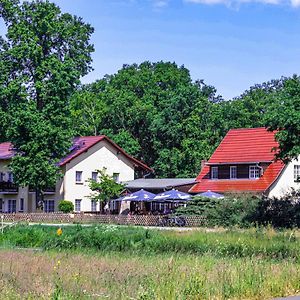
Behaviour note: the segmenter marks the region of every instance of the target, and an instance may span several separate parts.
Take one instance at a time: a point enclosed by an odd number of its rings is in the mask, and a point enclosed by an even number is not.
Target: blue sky
[[[299,73],[300,61],[300,0],[147,0],[54,0],[63,10],[81,16],[95,28],[93,39],[96,50],[93,56],[93,63],[94,71],[84,78],[83,82],[90,82],[100,78],[104,75],[114,73],[126,63],[139,63],[145,60],[156,61],[174,61],[180,65],[184,64],[190,71],[193,79],[204,79],[206,83],[214,85],[222,96],[227,99],[237,96],[254,84],[272,79]]]

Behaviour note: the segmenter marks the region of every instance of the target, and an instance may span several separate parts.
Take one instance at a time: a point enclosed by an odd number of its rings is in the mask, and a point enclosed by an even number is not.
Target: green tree
[[[273,100],[267,115],[266,126],[273,131],[278,131],[276,134],[276,138],[279,143],[279,148],[276,154],[277,158],[287,162],[294,158],[298,157],[300,153],[300,79],[296,74],[293,77],[285,80],[283,88]]]
[[[5,76],[0,75],[0,104],[1,110],[6,112],[6,122],[10,125],[2,129],[9,140],[13,143],[16,153],[11,165],[17,183],[22,186],[33,186],[37,192],[37,200],[42,200],[43,189],[48,186],[53,186],[59,175],[59,169],[56,162],[67,153],[73,134],[71,128],[69,102],[70,97],[79,83],[79,78],[90,71],[92,46],[89,41],[93,29],[89,24],[85,24],[82,19],[66,13],[62,13],[59,7],[48,1],[37,0],[30,2],[15,0],[0,0],[0,15],[3,19],[7,28],[6,36],[0,39],[0,63],[4,70]]]
[[[168,62],[144,62],[140,64],[125,65],[114,75],[107,76],[83,88],[94,94],[100,106],[105,102],[106,112],[98,119],[99,125],[91,126],[99,128],[101,134],[106,134],[131,154],[142,160],[155,169],[157,175],[162,177],[195,176],[199,171],[201,159],[208,159],[220,137],[214,138],[216,124],[210,123],[213,119],[211,115],[211,106],[217,106],[221,99],[217,96],[214,88],[205,84],[201,81],[193,82],[188,70],[184,67]],[[78,96],[78,106],[85,107],[85,100]],[[200,133],[199,138],[210,137],[207,143],[203,139],[199,142],[195,140]],[[93,134],[92,128],[85,126],[89,134]],[[93,124],[92,120],[87,117],[88,123]],[[206,150],[205,145],[210,143],[210,147]],[[192,122],[196,127],[188,126]],[[80,131],[79,125],[76,130]]]
[[[105,205],[109,200],[114,199],[120,196],[120,195],[124,190],[124,185],[116,182],[115,181],[112,176],[108,175],[105,168],[101,169],[103,170],[97,170],[99,180],[89,179],[89,185],[90,189],[94,192],[89,196],[93,201],[99,201],[101,205],[101,211]]]

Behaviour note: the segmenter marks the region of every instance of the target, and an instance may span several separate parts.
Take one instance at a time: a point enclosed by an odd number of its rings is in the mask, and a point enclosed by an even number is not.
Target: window
[[[13,178],[13,174],[14,173],[10,172],[8,174],[8,182],[9,182],[13,183],[14,179]]]
[[[3,210],[3,200],[4,199],[0,198],[0,212],[4,211]]]
[[[97,211],[97,202],[93,200],[91,200],[91,211],[93,212]]]
[[[55,201],[53,200],[45,200],[44,205],[44,212],[51,213],[49,212],[54,212],[55,210]]]
[[[113,180],[118,183],[119,183],[119,173],[113,173]]]
[[[237,166],[230,166],[230,179],[237,179]]]
[[[98,172],[92,172],[92,180],[97,181],[98,177]]]
[[[24,211],[24,198],[20,198],[19,203],[19,211],[22,212]]]
[[[81,210],[81,199],[76,199],[75,202],[75,210],[76,212],[80,212]]]
[[[3,182],[5,178],[5,174],[2,172],[0,172],[0,182]]]
[[[12,199],[8,200],[8,213],[15,213],[16,211],[16,200],[10,200]]]
[[[249,178],[252,179],[256,179],[260,177],[260,168],[257,166],[250,166],[249,169]]]
[[[294,181],[296,182],[300,182],[300,165],[294,165]]]
[[[76,183],[82,183],[82,173],[84,172],[80,171],[76,171]]]
[[[218,179],[218,167],[211,167],[211,179]]]

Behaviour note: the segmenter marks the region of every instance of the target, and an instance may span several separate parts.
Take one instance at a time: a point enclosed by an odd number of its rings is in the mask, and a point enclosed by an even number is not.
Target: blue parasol
[[[195,195],[196,196],[211,198],[215,198],[222,199],[224,198],[224,195],[210,191],[209,189],[207,192],[200,193]]]
[[[173,189],[159,194],[154,197],[153,200],[154,201],[158,201],[173,200],[189,200],[191,199],[191,195],[183,192],[178,191],[178,190]]]
[[[118,199],[116,200],[121,201],[138,201],[136,202],[144,201],[148,201],[152,200],[155,196],[155,194],[149,192],[143,189],[142,189],[138,191],[125,196]]]

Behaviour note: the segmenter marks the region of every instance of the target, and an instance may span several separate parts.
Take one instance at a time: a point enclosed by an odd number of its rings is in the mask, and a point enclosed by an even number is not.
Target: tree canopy
[[[13,159],[11,165],[17,183],[23,186],[32,186],[39,190],[55,183],[59,172],[57,163],[68,150],[73,134],[71,123],[69,100],[79,82],[80,77],[88,73],[91,69],[91,54],[93,47],[89,41],[93,28],[78,17],[62,12],[58,6],[51,2],[38,0],[29,2],[14,0],[1,0],[0,5],[0,16],[4,20],[7,30],[6,36],[0,38],[0,102],[1,114],[4,118],[1,127],[2,135],[12,142],[17,155]]]
[[[277,157],[287,161],[297,156],[300,151],[299,103],[300,87],[299,77],[283,78],[255,85],[238,97],[225,102],[215,88],[201,80],[192,80],[188,69],[173,62],[152,62],[146,61],[140,64],[124,65],[117,73],[106,76],[90,84],[80,85],[80,78],[91,70],[91,54],[94,50],[89,40],[94,29],[79,17],[62,12],[58,6],[48,1],[38,1],[0,0],[0,15],[4,21],[7,29],[6,35],[0,38],[0,114],[1,118],[0,131],[1,141],[8,140],[13,143],[17,155],[13,158],[11,166],[18,184],[25,186],[30,185],[40,190],[54,184],[59,174],[57,163],[68,151],[72,137],[76,135],[93,135],[106,134],[130,154],[142,160],[154,169],[157,177],[195,177],[201,168],[201,161],[209,158],[229,129],[233,128],[265,126],[271,130],[281,131],[276,135],[280,145]]]

